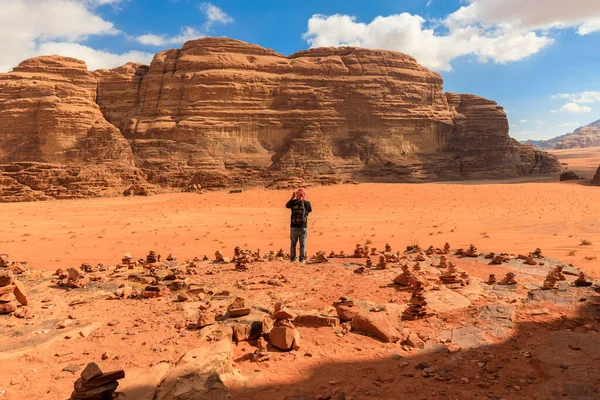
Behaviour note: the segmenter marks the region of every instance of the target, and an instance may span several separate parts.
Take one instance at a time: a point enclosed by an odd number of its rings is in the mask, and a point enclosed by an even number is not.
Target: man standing
[[[298,240],[300,243],[300,252],[299,261],[304,264],[306,260],[306,249],[307,227],[308,215],[312,210],[311,203],[306,200],[307,194],[305,189],[299,188],[293,193],[292,198],[286,203],[286,208],[291,209],[291,214],[290,237],[291,242],[290,253],[290,261],[296,261],[296,247]]]

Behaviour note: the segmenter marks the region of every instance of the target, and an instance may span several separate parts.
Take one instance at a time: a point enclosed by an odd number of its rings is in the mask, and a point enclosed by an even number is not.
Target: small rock
[[[74,373],[80,370],[80,366],[75,364],[70,364],[66,366],[62,369],[62,371]]]

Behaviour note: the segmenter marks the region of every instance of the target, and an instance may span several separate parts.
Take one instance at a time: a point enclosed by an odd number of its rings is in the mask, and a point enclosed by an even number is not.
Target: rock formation
[[[599,186],[600,186],[600,166],[599,166],[597,171],[592,181],[592,184]]]
[[[56,197],[104,195],[108,188],[118,187],[120,192],[133,183],[150,183],[166,190],[180,190],[192,184],[204,188],[248,185],[287,186],[297,184],[331,184],[347,180],[380,181],[411,181],[492,177],[508,177],[560,171],[556,157],[520,144],[508,136],[508,122],[503,109],[494,102],[474,95],[443,93],[441,76],[419,65],[412,57],[396,52],[347,47],[310,49],[287,57],[259,46],[224,38],[205,38],[186,42],[182,48],[158,52],[149,67],[132,63],[114,69],[89,72],[82,61],[50,55],[24,61],[10,73],[0,74],[0,174],[0,191],[11,201]]]
[[[585,126],[580,127],[571,133],[569,133],[547,140],[541,140],[537,141],[533,140],[524,141],[523,144],[529,144],[540,149],[560,149],[583,148],[600,146],[600,119]]]

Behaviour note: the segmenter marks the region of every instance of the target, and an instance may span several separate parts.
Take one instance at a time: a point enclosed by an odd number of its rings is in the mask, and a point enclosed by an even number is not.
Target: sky
[[[207,36],[228,37],[260,45],[286,55],[311,47],[348,45],[399,51],[415,57],[418,62],[443,75],[445,91],[476,94],[496,101],[505,108],[510,121],[510,135],[518,140],[551,138],[600,119],[600,0],[214,0],[210,1],[186,0],[0,0],[0,72],[9,71],[24,59],[45,54],[59,54],[84,60],[90,69],[112,68],[130,61],[149,63],[156,52],[181,46],[185,41]]]

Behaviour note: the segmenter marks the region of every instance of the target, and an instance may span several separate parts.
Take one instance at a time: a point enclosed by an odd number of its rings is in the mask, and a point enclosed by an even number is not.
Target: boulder
[[[203,343],[201,347],[188,350],[181,358],[175,367],[166,377],[157,390],[155,400],[190,400],[194,399],[225,400],[229,399],[229,391],[221,379],[221,375],[232,373],[232,342],[230,336],[217,341]]]
[[[600,166],[599,166],[595,175],[593,178],[592,183],[594,185],[600,186]]]
[[[14,294],[18,302],[26,306],[28,305],[28,298],[27,291],[23,283],[22,284],[19,280],[15,279],[14,282],[15,287]]]
[[[567,172],[562,173],[559,178],[561,182],[564,181],[577,180],[581,179],[575,172],[571,171],[567,171]]]
[[[8,314],[13,312],[17,310],[17,305],[15,301],[10,301],[6,302],[0,302],[0,314]]]
[[[352,330],[367,334],[375,337],[385,342],[395,342],[400,340],[400,334],[402,330],[402,325],[397,316],[389,314],[385,312],[374,312],[362,311],[355,315],[351,321]]]
[[[300,337],[299,333],[295,327],[291,322],[284,320],[279,320],[271,330],[269,334],[269,339],[272,345],[277,348],[285,351],[292,350],[298,350],[300,346]]]

